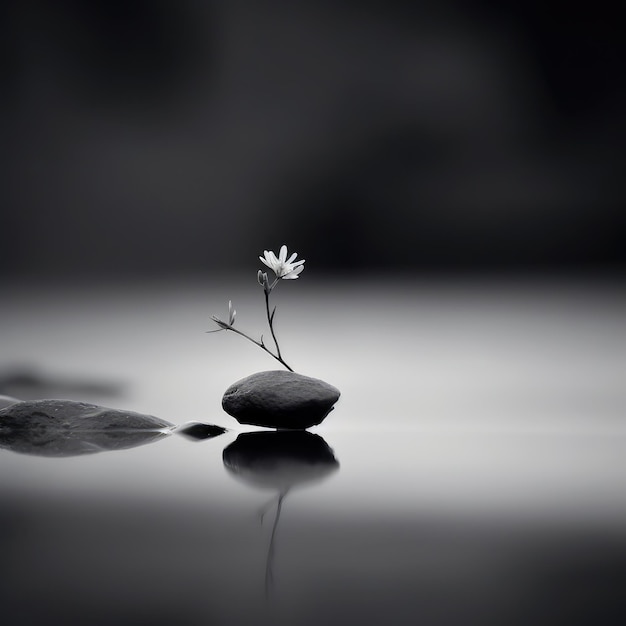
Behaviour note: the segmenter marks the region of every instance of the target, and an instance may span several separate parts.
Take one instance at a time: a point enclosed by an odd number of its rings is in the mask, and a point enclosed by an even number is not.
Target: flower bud
[[[259,270],[257,276],[258,281],[261,286],[263,286],[264,290],[266,294],[269,294],[271,290],[269,283],[268,276],[266,272],[261,272],[263,271]]]

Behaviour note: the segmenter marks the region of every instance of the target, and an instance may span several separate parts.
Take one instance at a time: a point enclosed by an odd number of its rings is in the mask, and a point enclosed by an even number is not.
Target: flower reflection
[[[255,488],[272,490],[278,493],[260,510],[261,521],[272,506],[276,503],[276,511],[267,554],[265,582],[266,594],[269,594],[273,580],[273,568],[276,534],[284,500],[291,489],[321,481],[339,469],[339,465],[332,450],[321,436],[304,431],[272,431],[240,434],[235,442],[226,447],[223,453],[223,462],[229,473],[239,480]]]

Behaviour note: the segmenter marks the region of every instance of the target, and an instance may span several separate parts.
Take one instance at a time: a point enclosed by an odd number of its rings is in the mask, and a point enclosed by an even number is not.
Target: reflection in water
[[[256,488],[276,490],[277,494],[260,510],[261,522],[269,509],[276,503],[276,512],[267,554],[265,582],[266,594],[269,594],[273,580],[273,567],[276,533],[285,497],[291,489],[323,480],[338,469],[339,465],[332,450],[321,436],[304,431],[275,431],[240,434],[235,442],[229,445],[223,452],[223,461],[226,468],[232,475],[243,482]]]
[[[89,432],[69,431],[65,433],[47,433],[41,436],[31,436],[25,431],[4,432],[0,429],[0,447],[24,454],[49,457],[70,457],[107,451],[122,450],[149,444],[168,436],[169,432],[165,430],[138,430],[134,431],[104,430]]]

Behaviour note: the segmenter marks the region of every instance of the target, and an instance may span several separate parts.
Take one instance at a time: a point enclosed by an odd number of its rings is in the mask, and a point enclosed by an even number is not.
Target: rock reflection
[[[340,468],[332,450],[321,436],[304,431],[278,431],[274,432],[259,432],[240,434],[237,439],[223,451],[223,462],[229,473],[239,480],[255,488],[275,490],[277,493],[260,511],[261,522],[272,506],[277,506],[267,554],[265,581],[266,595],[269,595],[273,582],[273,567],[277,529],[285,498],[292,489],[322,481]]]

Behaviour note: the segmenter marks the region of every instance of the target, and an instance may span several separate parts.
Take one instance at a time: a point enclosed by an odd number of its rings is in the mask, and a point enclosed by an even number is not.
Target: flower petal
[[[286,245],[282,245],[280,249],[279,258],[279,259],[283,264],[286,260],[287,256],[287,249]]]
[[[303,271],[304,267],[301,265],[286,273],[282,278],[285,279],[294,279],[298,278],[298,275]]]

